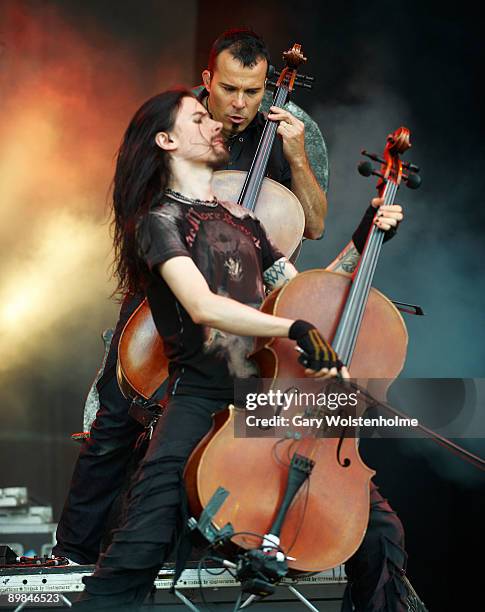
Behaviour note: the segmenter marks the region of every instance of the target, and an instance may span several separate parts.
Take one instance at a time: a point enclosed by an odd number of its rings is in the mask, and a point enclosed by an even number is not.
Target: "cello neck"
[[[256,153],[238,199],[238,203],[249,210],[254,211],[256,204],[259,195],[277,130],[278,122],[267,119],[257,148]],[[288,89],[284,86],[279,86],[275,94],[273,104],[276,106],[282,107],[286,102],[288,97]]]
[[[384,237],[384,231],[373,225],[357,268],[354,274],[353,281],[349,293],[332,345],[344,364],[349,367],[351,361],[371,287],[381,250]],[[392,205],[399,185],[389,179],[386,185],[383,194],[385,205]]]
[[[238,203],[249,210],[254,211],[261,188],[273,144],[278,126],[278,122],[267,119],[250,169],[246,177],[242,190],[238,199]],[[307,59],[301,51],[301,45],[295,43],[291,49],[283,53],[283,57],[285,61],[286,65],[279,75],[273,99],[273,105],[281,107],[286,103],[289,94],[294,88],[297,75],[297,69],[300,64],[304,63]]]
[[[347,298],[332,344],[344,365],[349,366],[352,358],[371,288],[384,237],[384,232],[373,224],[368,236],[361,258],[352,278],[352,283]],[[378,195],[384,199],[383,205],[393,205],[401,180],[405,180],[409,188],[418,188],[420,181],[413,173],[420,171],[417,167],[409,163],[402,163],[399,156],[411,147],[409,130],[402,126],[393,133],[388,135],[382,159],[376,155],[363,150],[362,153],[371,159],[381,163],[380,172],[376,172],[366,163],[359,165],[359,171],[365,176],[376,175],[380,178],[377,185]]]

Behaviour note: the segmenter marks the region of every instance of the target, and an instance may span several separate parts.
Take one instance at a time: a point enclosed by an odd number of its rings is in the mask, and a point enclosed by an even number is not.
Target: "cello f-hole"
[[[344,428],[339,439],[339,444],[338,442],[336,457],[337,455],[337,460],[339,464],[340,465],[345,468],[349,467],[351,465],[351,461],[348,457],[342,460],[340,456],[340,455],[342,448],[343,441],[345,438],[345,433],[348,427],[344,427]]]

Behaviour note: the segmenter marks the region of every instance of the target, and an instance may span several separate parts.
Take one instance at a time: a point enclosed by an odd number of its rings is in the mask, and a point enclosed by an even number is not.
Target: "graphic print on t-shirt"
[[[258,309],[264,298],[263,271],[283,256],[270,242],[259,222],[250,212],[235,204],[220,201],[216,206],[198,205],[170,199],[161,202],[153,208],[137,229],[137,238],[140,256],[150,272],[147,285],[147,295],[155,324],[163,340],[165,354],[170,361],[170,376],[174,394],[201,394],[205,397],[218,397],[230,399],[233,395],[234,377],[246,378],[257,373],[255,365],[246,358],[253,347],[253,338],[237,336],[195,323],[160,274],[160,266],[173,257],[190,257],[207,282],[212,292]]]
[[[229,212],[221,208],[211,211],[191,208],[185,216],[190,228],[187,242],[192,248],[192,256],[212,291],[216,294],[232,298],[240,302],[258,308],[264,296],[260,262],[257,251],[260,247],[259,241],[238,219],[234,219]],[[226,362],[230,376],[244,378],[257,373],[256,366],[245,358],[252,347],[252,338],[242,337],[206,327],[205,331],[204,352]]]

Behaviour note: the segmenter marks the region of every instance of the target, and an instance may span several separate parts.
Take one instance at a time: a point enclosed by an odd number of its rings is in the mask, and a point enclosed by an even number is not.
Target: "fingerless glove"
[[[357,250],[360,254],[363,252],[367,237],[373,224],[373,220],[378,209],[377,209],[370,205],[365,212],[363,217],[359,225],[352,235],[352,240]],[[396,233],[396,227],[391,227],[390,229],[384,232],[384,238],[383,242],[386,242],[392,238]]]
[[[307,368],[317,371],[323,368],[331,368],[335,367],[339,370],[344,366],[329,343],[325,340],[317,329],[312,324],[302,320],[296,320],[291,326],[289,332],[289,338],[296,341],[297,345],[305,352],[299,357],[298,361]]]

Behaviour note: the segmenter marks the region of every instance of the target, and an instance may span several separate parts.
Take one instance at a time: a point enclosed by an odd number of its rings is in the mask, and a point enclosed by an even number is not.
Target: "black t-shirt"
[[[227,143],[229,149],[230,157],[225,169],[249,171],[265,124],[266,119],[264,113],[258,112],[253,120],[244,131],[231,138]],[[116,364],[119,337],[128,319],[144,298],[142,294],[127,296],[123,302],[120,312],[120,316],[112,342],[104,372],[113,372]],[[291,171],[288,163],[283,153],[281,137],[276,136],[269,159],[265,175],[291,189]],[[198,98],[201,102],[208,94],[207,90],[203,89],[198,94]]]
[[[138,228],[137,236],[140,255],[150,270],[147,291],[147,296],[156,327],[164,342],[165,352],[169,361],[170,393],[200,395],[210,398],[233,399],[233,378],[246,378],[257,374],[256,366],[245,358],[253,345],[253,338],[237,336],[194,323],[158,272],[157,266],[176,256],[190,256],[206,280],[212,292],[258,308],[264,299],[263,272],[283,255],[271,244],[258,220],[246,210],[235,204],[219,202],[216,206],[187,204],[165,196],[159,205],[154,207]]]

